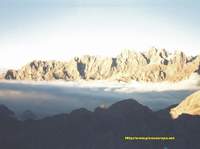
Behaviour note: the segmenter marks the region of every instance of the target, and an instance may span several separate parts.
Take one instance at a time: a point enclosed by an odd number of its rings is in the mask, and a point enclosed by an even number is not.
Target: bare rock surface
[[[189,96],[184,100],[177,106],[176,107],[171,109],[170,112],[170,113],[172,117],[172,118],[176,119],[177,118],[181,115],[183,114],[196,115],[200,115],[200,91],[198,91]]]
[[[10,80],[12,79],[17,80],[39,80],[37,81],[47,80],[45,81],[59,79],[68,81],[69,80],[78,80],[82,79],[89,80],[114,80],[126,82],[133,80],[139,81],[154,82],[167,81],[174,82],[186,79],[190,77],[194,73],[200,74],[200,55],[195,57],[187,56],[181,51],[177,51],[172,54],[168,52],[164,49],[151,48],[149,51],[141,53],[142,52],[136,52],[129,50],[125,50],[115,58],[108,57],[104,57],[92,56],[87,55],[80,57],[76,57],[67,62],[55,61],[34,61],[24,66],[18,70],[8,70],[5,74],[4,78]]]

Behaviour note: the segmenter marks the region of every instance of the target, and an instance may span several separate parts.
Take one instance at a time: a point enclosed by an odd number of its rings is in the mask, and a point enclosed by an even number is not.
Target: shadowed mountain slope
[[[154,112],[147,107],[142,105],[136,101],[131,99],[127,99],[116,103],[107,108],[97,107],[94,112],[89,111],[83,108],[75,110],[68,114],[62,114],[38,120],[19,121],[9,114],[11,112],[2,112],[0,115],[0,129],[2,130],[0,134],[0,146],[4,149],[103,149],[131,149],[135,148],[140,149],[162,149],[165,147],[171,148],[192,149],[199,149],[200,147],[199,139],[200,135],[200,117],[196,116],[182,115],[178,119],[174,120],[168,117],[169,108],[158,112]],[[170,141],[124,141],[125,136],[173,136],[177,139]],[[1,111],[6,111],[8,110],[0,110]],[[1,108],[5,109],[5,107]]]

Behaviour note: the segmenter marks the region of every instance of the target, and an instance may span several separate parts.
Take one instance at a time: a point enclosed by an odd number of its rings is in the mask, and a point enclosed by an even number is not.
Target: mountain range
[[[24,66],[18,70],[9,70],[3,74],[2,73],[0,79],[15,80],[34,80],[41,81],[58,80],[58,79],[67,81],[72,80],[78,80],[82,79],[87,80],[115,80],[119,81],[128,82],[132,80],[138,81],[153,82],[167,81],[174,82],[183,80],[189,78],[193,73],[200,74],[200,55],[194,56],[186,56],[183,52],[179,51],[175,51],[173,54],[168,52],[164,49],[151,48],[151,49],[145,52],[136,52],[128,50],[124,50],[121,54],[116,57],[105,57],[91,56],[87,55],[80,57],[76,57],[66,62],[56,61],[33,61]]]
[[[177,106],[175,105],[159,111],[154,111],[132,99],[122,100],[108,107],[98,107],[92,112],[82,108],[75,110],[70,113],[61,114],[37,120],[29,120],[21,121],[16,119],[14,112],[13,112],[3,105],[0,106],[0,147],[4,149],[103,149],[163,149],[167,148],[180,149],[199,149],[200,147],[199,139],[200,135],[200,127],[199,129],[200,121],[200,111],[195,113],[191,113],[187,110],[191,108],[199,109],[200,105],[195,102],[190,102],[199,100],[200,92],[196,92]],[[169,137],[174,137],[174,140],[130,140],[125,140],[125,136],[132,137],[146,136]],[[179,116],[175,115],[173,111],[177,109],[181,112],[180,107],[182,107],[182,113],[179,112]],[[183,104],[185,103],[191,103],[189,104]]]

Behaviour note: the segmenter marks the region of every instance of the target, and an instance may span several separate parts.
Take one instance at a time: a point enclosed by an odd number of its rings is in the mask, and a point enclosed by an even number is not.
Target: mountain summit
[[[53,61],[34,61],[24,66],[18,70],[8,70],[3,78],[10,80],[10,79],[19,80],[47,80],[55,80],[59,79],[64,80],[78,80],[82,79],[89,80],[114,80],[127,82],[132,80],[141,81],[152,82],[169,81],[173,82],[183,80],[189,78],[191,74],[196,73],[199,75],[200,71],[200,56],[191,57],[187,56],[181,51],[177,51],[172,54],[163,49],[152,48],[144,53],[127,50],[123,50],[121,54],[114,58],[109,58],[90,56],[75,57],[75,58],[67,62]]]

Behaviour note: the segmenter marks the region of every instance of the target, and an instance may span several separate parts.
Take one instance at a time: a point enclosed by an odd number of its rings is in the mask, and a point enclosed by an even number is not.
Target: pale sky
[[[79,56],[84,54],[116,56],[121,50],[126,48],[140,51],[144,51],[152,47],[164,48],[170,51],[177,50],[181,50],[191,55],[200,53],[200,43],[199,39],[200,33],[200,2],[197,0],[142,0],[81,0],[0,0],[0,68],[14,68],[19,67],[35,59],[48,60],[67,60],[75,56]]]

